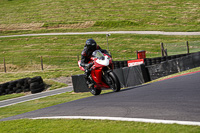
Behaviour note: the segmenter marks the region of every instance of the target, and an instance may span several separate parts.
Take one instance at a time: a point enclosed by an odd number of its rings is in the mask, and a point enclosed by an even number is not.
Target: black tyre
[[[45,89],[41,88],[39,88],[37,89],[31,90],[31,92],[32,94],[41,92]]]
[[[16,85],[17,88],[22,88],[23,85],[22,85],[18,83]]]
[[[152,58],[151,63],[152,61],[152,65],[156,64],[156,59],[154,58]]]
[[[13,90],[15,92],[20,88],[14,87]]]
[[[120,68],[119,61],[114,61],[114,68],[116,69]]]
[[[3,95],[3,91],[1,89],[0,92],[0,96]]]
[[[24,80],[26,79],[18,79],[20,80],[16,80],[17,84],[23,85],[24,84]]]
[[[1,88],[4,90],[8,88],[9,82],[1,84]]]
[[[13,91],[9,91],[8,94],[13,94],[15,92]]]
[[[30,84],[30,90],[38,89],[40,85],[38,82],[34,82]]]
[[[161,62],[161,57],[157,57],[156,60],[156,64],[160,64]]]
[[[40,84],[37,82],[32,83],[30,85],[30,89],[32,94],[42,92],[45,88],[45,87],[44,83],[40,83]]]
[[[166,61],[166,57],[164,56],[165,57],[161,57],[161,62],[162,62]]]
[[[10,83],[9,81],[9,85],[8,88],[11,88],[16,87],[17,81],[11,81]]]
[[[27,88],[27,89],[22,90],[25,92],[29,92],[31,90]]]
[[[35,82],[42,83],[43,83],[43,79],[39,76],[32,78],[28,80],[29,85],[30,84]]]
[[[116,77],[115,73],[113,73],[112,71],[108,73],[109,78],[111,82],[109,85],[114,92],[116,92],[120,91],[120,83],[117,76]]]
[[[22,91],[22,89],[18,89],[17,88],[16,93],[21,93]]]
[[[5,89],[5,93],[8,94],[9,94],[10,89]]]
[[[5,90],[3,89],[1,83],[0,85],[0,91],[1,91]]]
[[[93,86],[89,88],[90,92],[94,95],[99,95],[101,93],[101,89],[100,88],[96,88]]]

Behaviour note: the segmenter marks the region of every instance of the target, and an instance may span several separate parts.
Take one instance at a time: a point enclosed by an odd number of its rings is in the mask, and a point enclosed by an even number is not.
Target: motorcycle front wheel
[[[120,83],[116,75],[112,72],[112,71],[108,73],[108,76],[111,82],[111,84],[109,84],[109,85],[114,92],[116,92],[120,91]]]
[[[94,95],[99,95],[101,93],[101,89],[97,88],[96,88],[93,86],[89,88],[90,92]]]

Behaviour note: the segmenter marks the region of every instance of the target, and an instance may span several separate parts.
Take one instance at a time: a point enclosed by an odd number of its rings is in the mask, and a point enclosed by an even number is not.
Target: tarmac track
[[[200,97],[200,72],[196,72],[198,73],[194,73],[157,82],[130,88],[121,91],[116,93],[111,93],[103,94],[98,96],[94,96],[70,102],[65,103],[34,111],[2,119],[0,121],[12,120],[16,119],[27,118],[48,117],[61,116],[87,116],[110,117],[133,118],[152,119],[163,120],[186,121],[198,122],[200,125],[200,103],[199,105]]]

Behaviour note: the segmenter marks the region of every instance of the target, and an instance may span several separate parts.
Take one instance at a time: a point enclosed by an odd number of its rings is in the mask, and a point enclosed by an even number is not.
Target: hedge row
[[[42,78],[39,76],[31,78],[25,78],[13,81],[8,82],[1,84],[0,85],[0,95],[5,95],[14,93],[29,92],[31,91],[32,95],[33,93],[37,93],[43,91],[45,89],[45,85]]]

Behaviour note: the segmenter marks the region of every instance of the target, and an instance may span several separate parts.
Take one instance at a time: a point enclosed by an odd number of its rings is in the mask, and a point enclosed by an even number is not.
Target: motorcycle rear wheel
[[[111,82],[110,86],[113,91],[116,92],[120,91],[120,83],[116,75],[115,75],[112,71],[108,73],[109,79],[110,77]]]

